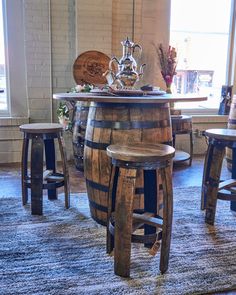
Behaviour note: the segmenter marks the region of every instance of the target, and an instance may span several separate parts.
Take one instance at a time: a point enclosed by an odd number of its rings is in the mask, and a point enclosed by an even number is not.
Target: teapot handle
[[[119,61],[116,57],[112,57],[109,63],[109,70],[113,71],[112,70],[112,63],[115,62],[119,65],[120,65]]]
[[[139,48],[140,52],[140,57],[142,52],[142,48],[139,44],[135,44],[133,47],[133,53],[135,50],[135,48]]]

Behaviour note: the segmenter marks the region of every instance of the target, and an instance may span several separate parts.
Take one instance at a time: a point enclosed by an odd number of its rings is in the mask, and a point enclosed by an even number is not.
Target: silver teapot
[[[121,42],[121,43],[123,47],[123,55],[121,59],[119,60],[115,57],[112,58],[109,63],[109,69],[105,74],[107,78],[109,86],[117,82],[121,88],[122,89],[132,89],[137,81],[143,76],[143,69],[145,65],[146,64],[142,64],[140,67],[139,72],[137,72],[137,64],[133,56],[132,55],[137,47],[140,51],[140,55],[142,51],[142,50],[141,46],[139,44],[135,44],[128,39],[128,36],[126,40]],[[114,65],[113,67],[113,62],[116,62],[118,66],[118,70],[116,74],[113,71]]]

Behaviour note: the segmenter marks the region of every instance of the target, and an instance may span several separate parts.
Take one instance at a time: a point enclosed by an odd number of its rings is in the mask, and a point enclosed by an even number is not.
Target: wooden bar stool
[[[219,199],[231,201],[231,209],[235,211],[236,205],[236,130],[230,129],[210,129],[205,131],[206,135],[208,138],[209,143],[205,159],[202,185],[201,202],[201,208],[202,210],[206,209],[206,213],[205,218],[206,223],[213,225],[214,224],[217,201]],[[220,177],[223,160],[225,152],[225,147],[231,148],[233,152],[232,171],[232,179],[220,182]]]
[[[66,153],[64,141],[62,135],[63,126],[55,123],[33,123],[31,124],[25,124],[20,126],[20,130],[24,133],[22,153],[21,168],[22,194],[22,202],[24,206],[28,200],[28,189],[31,188],[31,210],[32,214],[41,215],[43,211],[42,207],[43,189],[48,189],[48,198],[52,200],[57,198],[57,193],[56,189],[64,185],[65,199],[65,207],[69,208],[70,193],[69,184],[69,175],[66,161]],[[58,140],[62,163],[63,173],[56,173],[56,161],[54,139]],[[31,154],[30,175],[28,175],[28,158],[29,142],[31,139]],[[43,151],[45,148],[46,171],[43,173]]]
[[[109,189],[107,231],[107,253],[111,253],[114,247],[114,268],[115,274],[125,277],[130,276],[130,267],[131,241],[134,242],[144,243],[146,247],[152,247],[151,251],[155,252],[155,248],[159,247],[159,240],[162,240],[160,263],[160,270],[163,274],[168,269],[169,253],[170,249],[173,207],[172,174],[172,160],[175,151],[173,147],[161,144],[146,144],[137,143],[130,145],[111,145],[107,147],[107,155],[112,158],[112,171]],[[137,170],[143,170],[144,184],[144,212],[142,213],[133,211],[133,203],[135,191],[135,186]],[[158,172],[160,172],[164,194],[163,201],[163,218],[157,215],[158,189]],[[144,226],[144,235],[140,235],[134,234],[134,231]]]
[[[192,122],[192,117],[190,116],[184,115],[176,116],[172,115],[171,118],[172,126],[173,146],[175,147],[176,140],[176,136],[182,134],[188,134],[189,136],[189,153],[182,151],[176,150],[175,156],[173,160],[174,164],[185,161],[189,160],[189,165],[190,167],[192,163],[193,151],[193,141]]]

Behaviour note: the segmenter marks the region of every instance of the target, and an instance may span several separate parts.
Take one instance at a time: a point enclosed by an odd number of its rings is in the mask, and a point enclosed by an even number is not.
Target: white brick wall
[[[76,21],[76,36],[77,38],[76,43],[77,47],[76,51],[78,55],[79,54],[85,51],[90,50],[96,50],[101,51],[109,55],[111,54],[112,32],[112,3],[115,1],[107,0],[76,0],[76,14],[77,12]]]
[[[24,16],[25,30],[25,46],[26,58],[27,76],[28,96],[30,113],[29,113],[31,122],[51,122],[51,110],[52,106],[51,89],[51,55],[50,22],[50,6],[49,8],[50,0],[45,0],[35,1],[29,0],[25,0],[24,3],[25,12]]]

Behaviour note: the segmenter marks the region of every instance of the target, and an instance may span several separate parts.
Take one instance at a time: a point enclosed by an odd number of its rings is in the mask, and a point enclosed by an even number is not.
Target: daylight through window
[[[207,102],[182,104],[178,107],[185,108],[218,108],[221,94],[221,86],[226,84],[227,63],[230,34],[231,0],[171,0],[171,16],[170,39],[170,44],[176,48],[178,56],[177,74],[174,81],[173,88],[173,92],[182,93],[197,93],[208,96]]]

